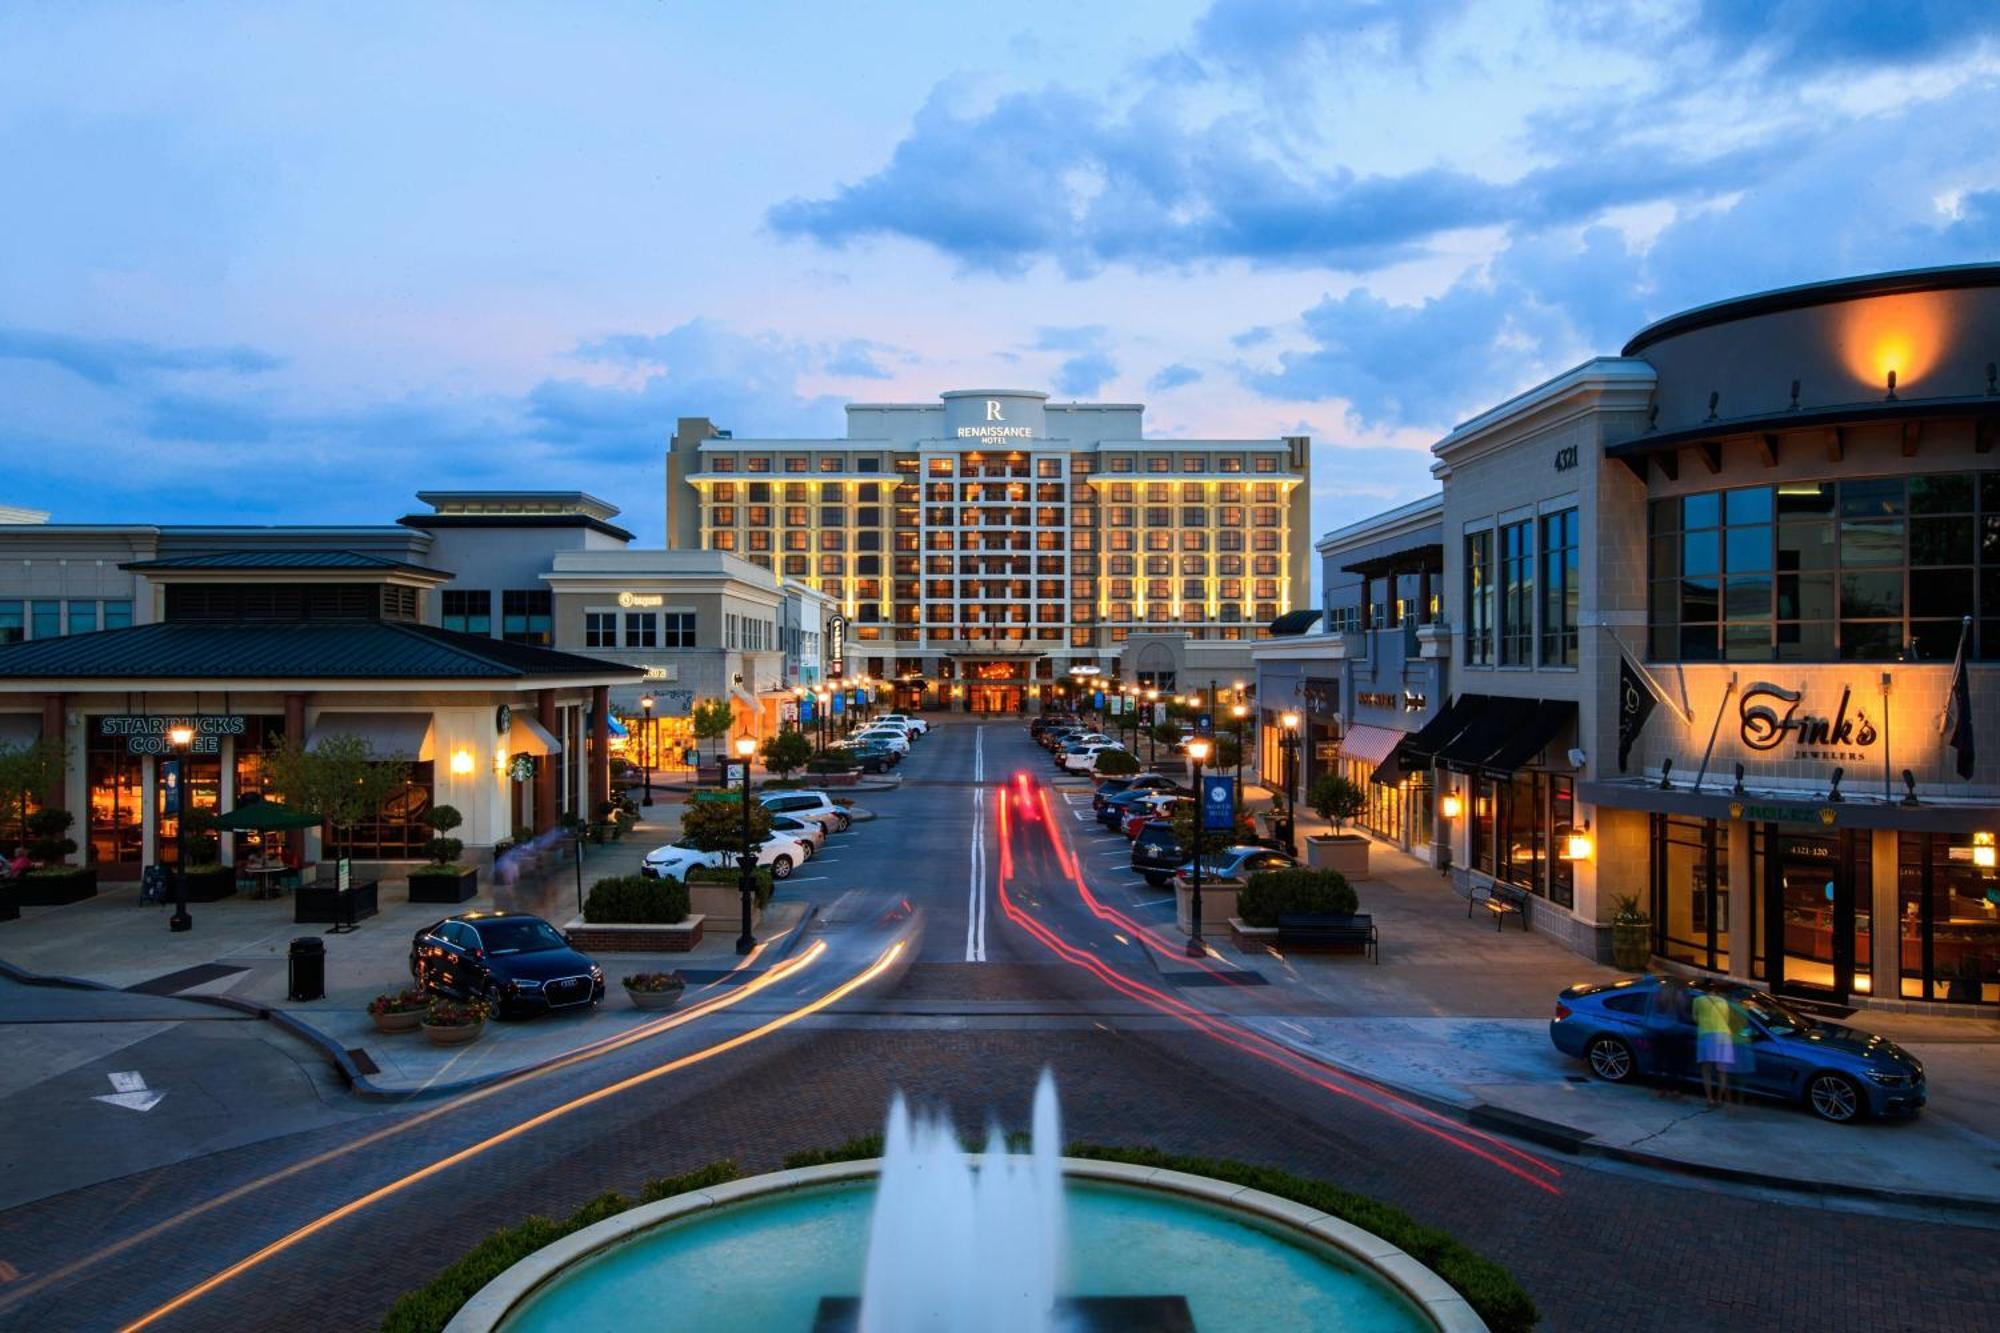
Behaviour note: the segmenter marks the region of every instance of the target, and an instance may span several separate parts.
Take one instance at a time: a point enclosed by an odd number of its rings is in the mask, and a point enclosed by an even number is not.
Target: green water
[[[808,1333],[821,1295],[858,1295],[874,1184],[864,1181],[753,1201],[658,1227],[570,1270],[540,1289],[505,1325],[507,1333],[577,1333],[581,1330],[676,1328]],[[1307,1333],[1324,1330],[1388,1333],[1430,1328],[1429,1321],[1399,1293],[1331,1252],[1296,1244],[1227,1213],[1158,1193],[1071,1181],[1067,1189],[1071,1245],[1066,1290],[1075,1295],[1185,1295],[1199,1333]]]

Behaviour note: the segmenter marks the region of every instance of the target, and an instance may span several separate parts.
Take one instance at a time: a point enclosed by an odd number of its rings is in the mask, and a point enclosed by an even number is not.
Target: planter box
[[[436,1025],[426,1022],[421,1023],[422,1030],[433,1044],[448,1045],[466,1044],[477,1039],[483,1031],[484,1020],[475,1023],[454,1025]]]
[[[413,1031],[422,1026],[425,1015],[424,1009],[413,1009],[399,1012],[375,1013],[370,1015],[373,1024],[381,1032],[393,1034]]]
[[[1370,871],[1370,840],[1359,834],[1309,836],[1306,840],[1306,863],[1311,868],[1337,871],[1351,881],[1368,878]]]
[[[97,889],[97,871],[93,868],[77,868],[54,875],[40,875],[32,873],[17,880],[9,880],[2,892],[9,894],[16,906],[60,906],[80,901],[96,895]]]
[[[586,953],[650,953],[687,952],[698,946],[703,937],[704,914],[692,913],[681,922],[673,924],[590,924],[577,917],[563,927],[574,947]]]
[[[1204,933],[1236,916],[1239,887],[1216,888],[1204,884],[1202,891],[1202,910]],[[1192,890],[1176,885],[1176,913],[1178,929],[1184,934],[1192,932]]]
[[[626,987],[625,992],[634,1008],[650,1011],[668,1011],[678,1006],[686,992],[686,986],[664,991],[640,991]]]
[[[331,883],[316,883],[303,886],[295,894],[295,924],[352,924],[378,913],[377,882],[356,883],[343,894]]]
[[[741,910],[741,895],[738,886],[695,881],[687,884],[691,916],[707,916],[720,922],[740,922]],[[756,905],[753,893],[752,923],[754,929],[761,925],[763,909]]]
[[[1239,946],[1248,947],[1263,947],[1276,945],[1280,932],[1277,927],[1257,927],[1249,925],[1240,918],[1232,916],[1228,919],[1231,932]]]
[[[215,902],[236,894],[236,873],[234,867],[219,867],[212,870],[189,873],[187,877],[187,900],[192,903],[202,903]]]
[[[408,877],[408,901],[413,902],[452,904],[462,903],[476,896],[478,888],[478,873],[476,868],[468,868],[462,871],[446,870],[413,870]]]

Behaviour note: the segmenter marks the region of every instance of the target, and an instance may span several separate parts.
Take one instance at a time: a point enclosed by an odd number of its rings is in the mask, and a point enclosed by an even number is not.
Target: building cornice
[[[1433,477],[1444,478],[1454,464],[1471,461],[1496,448],[1507,446],[1600,412],[1644,411],[1658,382],[1656,369],[1643,360],[1598,356],[1459,424],[1452,432],[1431,447],[1438,461],[1432,468]]]
[[[1444,495],[1440,492],[1328,532],[1313,542],[1314,550],[1323,557],[1349,546],[1393,538],[1442,520]]]

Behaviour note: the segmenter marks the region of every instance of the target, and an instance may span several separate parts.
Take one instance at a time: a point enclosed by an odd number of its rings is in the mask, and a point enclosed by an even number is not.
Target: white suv
[[[900,725],[920,737],[930,730],[927,720],[911,715],[893,713],[880,715],[876,720],[876,724],[887,723]]]
[[[853,733],[851,739],[872,741],[885,745],[894,752],[900,754],[908,753],[911,747],[908,733],[900,727],[881,725],[877,725],[862,729]]]
[[[818,819],[824,823],[830,823],[833,831],[845,831],[851,823],[850,815],[822,791],[788,791],[783,790],[762,794],[759,799],[771,812]]]

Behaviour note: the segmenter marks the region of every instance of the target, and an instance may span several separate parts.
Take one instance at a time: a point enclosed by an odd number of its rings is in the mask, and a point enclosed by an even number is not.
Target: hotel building
[[[1042,700],[1077,666],[1112,674],[1130,636],[1176,630],[1196,641],[1253,640],[1308,588],[1308,439],[1223,440],[1146,438],[1138,404],[1054,403],[1038,391],[948,391],[936,403],[850,404],[845,438],[740,440],[703,418],[681,418],[667,460],[668,545],[726,552],[823,591],[839,609],[826,669],[896,682],[900,706],[1016,712]]]

